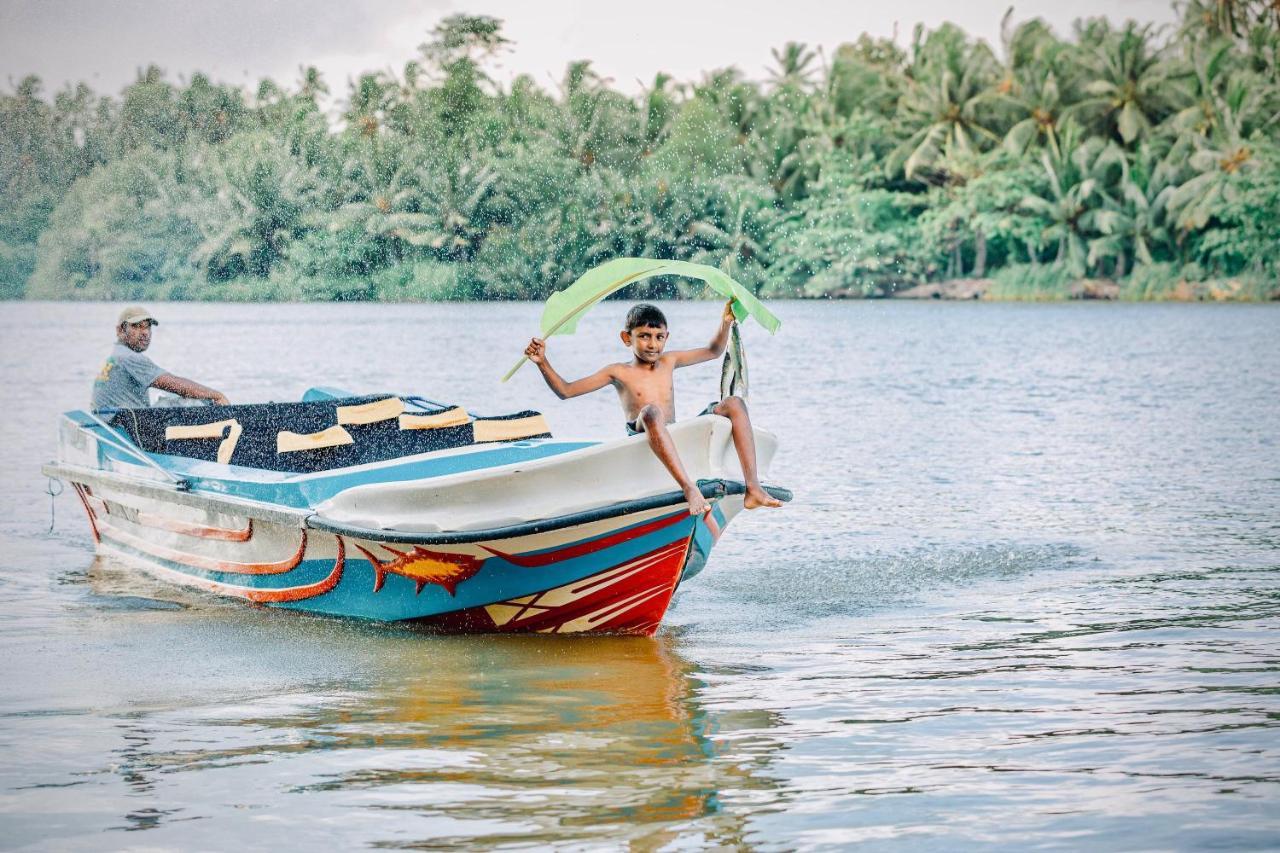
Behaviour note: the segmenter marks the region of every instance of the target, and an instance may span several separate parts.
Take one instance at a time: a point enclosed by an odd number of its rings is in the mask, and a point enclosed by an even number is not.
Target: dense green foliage
[[[341,117],[326,117],[327,86],[312,68],[290,90],[265,80],[252,95],[198,75],[178,86],[150,67],[115,100],[78,85],[46,99],[38,79],[27,77],[0,101],[0,297],[105,299],[378,299],[541,298],[598,262],[625,254],[717,264],[765,295],[883,295],[935,280],[991,276],[993,296],[1062,298],[1081,277],[1117,279],[1126,298],[1270,297],[1280,278],[1280,14],[1269,1],[1189,0],[1178,29],[1082,20],[1065,40],[1038,20],[1006,25],[999,52],[950,25],[916,32],[909,50],[864,35],[827,58],[794,42],[775,52],[769,81],[754,84],[731,68],[685,84],[660,74],[638,98],[614,91],[584,62],[571,64],[554,94],[524,76],[502,87],[485,74],[488,61],[508,45],[496,18],[458,15],[445,19],[400,75],[366,73],[346,93]],[[686,294],[685,282],[656,280],[640,287],[653,295]]]

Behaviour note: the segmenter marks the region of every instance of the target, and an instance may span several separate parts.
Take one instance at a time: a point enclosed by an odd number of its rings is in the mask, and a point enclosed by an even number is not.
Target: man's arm
[[[188,398],[210,400],[217,404],[224,405],[228,404],[228,400],[221,392],[190,380],[167,373],[163,373],[152,381],[151,386]]]
[[[731,308],[732,300],[725,304],[719,328],[708,346],[701,348],[673,352],[669,354],[674,363],[674,367],[678,368],[712,360],[722,355],[728,342],[729,332],[735,318]]]
[[[589,376],[568,383],[550,365],[546,357],[545,341],[534,337],[525,351],[526,357],[539,368],[547,384],[560,400],[589,393],[611,384],[613,380],[613,366],[607,366]]]

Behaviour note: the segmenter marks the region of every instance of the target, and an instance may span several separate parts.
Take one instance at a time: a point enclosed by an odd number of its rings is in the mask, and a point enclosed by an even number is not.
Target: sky
[[[348,82],[363,71],[388,70],[399,73],[441,18],[458,12],[499,17],[513,46],[490,70],[502,82],[524,72],[552,91],[570,61],[591,59],[595,70],[624,92],[637,93],[662,70],[680,81],[697,81],[710,70],[736,65],[750,79],[766,80],[773,50],[792,40],[822,48],[826,55],[863,32],[908,44],[916,22],[932,28],[949,20],[998,49],[1001,20],[1009,0],[893,0],[889,2],[822,0],[651,0],[629,3],[577,0],[231,0],[0,0],[0,85],[10,92],[20,78],[33,72],[44,80],[46,96],[70,82],[85,81],[100,94],[118,94],[147,64],[158,64],[175,82],[201,70],[218,81],[253,89],[264,76],[291,87],[305,63],[318,66],[336,97],[345,97]],[[1168,0],[1027,0],[1014,4],[1014,20],[1042,17],[1063,36],[1075,18],[1104,15],[1118,23],[1127,18],[1164,25],[1177,16]]]

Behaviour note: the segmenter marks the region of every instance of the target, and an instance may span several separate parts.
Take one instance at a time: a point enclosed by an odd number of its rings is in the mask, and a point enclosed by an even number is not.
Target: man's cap
[[[153,325],[159,322],[151,313],[150,311],[142,306],[135,305],[126,308],[120,313],[117,325],[128,323],[129,324],[135,324],[149,320]]]

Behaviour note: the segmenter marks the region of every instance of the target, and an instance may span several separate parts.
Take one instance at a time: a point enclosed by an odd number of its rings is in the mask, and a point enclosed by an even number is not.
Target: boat
[[[605,441],[554,438],[538,411],[487,416],[418,396],[389,393],[358,395],[332,388],[312,388],[297,402],[67,412],[61,417],[57,460],[43,467],[44,474],[71,484],[85,509],[97,550],[167,581],[263,606],[323,615],[417,625],[443,633],[527,632],[652,635],[680,585],[700,573],[728,523],[742,510],[745,489],[727,418],[706,414],[669,427],[681,458],[713,508],[696,518],[642,435]],[[777,445],[771,432],[755,430],[759,469],[766,474]],[[791,500],[787,489],[765,486],[776,498]]]

